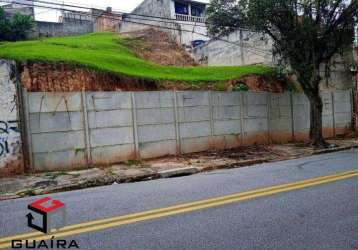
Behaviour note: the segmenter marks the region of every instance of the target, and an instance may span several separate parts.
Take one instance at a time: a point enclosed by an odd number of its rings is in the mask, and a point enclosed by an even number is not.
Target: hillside
[[[138,57],[129,48],[134,39],[122,38],[115,34],[111,33],[94,33],[79,36],[55,38],[49,38],[40,40],[0,44],[0,58],[12,59],[21,62],[39,62],[62,63],[81,66],[82,68],[91,69],[102,72],[106,72],[128,78],[139,79],[142,81],[148,80],[152,83],[178,83],[197,88],[205,87],[209,83],[214,83],[222,88],[223,83],[236,79],[248,74],[261,75],[269,74],[272,70],[270,67],[256,65],[235,67],[186,67],[164,66],[147,61]]]

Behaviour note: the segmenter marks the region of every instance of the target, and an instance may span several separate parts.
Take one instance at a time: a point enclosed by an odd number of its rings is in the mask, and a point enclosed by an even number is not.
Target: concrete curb
[[[358,145],[354,145],[352,146],[343,146],[335,148],[325,149],[320,150],[316,150],[311,154],[313,155],[317,155],[330,153],[343,151],[358,148]]]
[[[88,188],[115,184],[139,182],[157,179],[170,178],[193,175],[194,174],[207,172],[224,169],[231,169],[261,164],[269,162],[275,162],[275,159],[269,158],[263,158],[239,161],[227,164],[208,166],[204,167],[196,166],[168,170],[151,173],[128,176],[121,176],[113,175],[115,176],[105,175],[98,178],[88,179],[83,179],[75,183],[72,183],[68,185],[58,186],[51,188],[34,190],[34,192],[29,194],[23,191],[20,191],[16,193],[11,193],[0,195],[0,201],[15,199],[24,197],[48,194]],[[302,156],[291,158],[285,158],[276,162],[293,159],[300,158],[311,155],[317,155],[343,151],[358,148],[357,144],[352,146],[345,146],[329,149],[317,150],[309,154]]]

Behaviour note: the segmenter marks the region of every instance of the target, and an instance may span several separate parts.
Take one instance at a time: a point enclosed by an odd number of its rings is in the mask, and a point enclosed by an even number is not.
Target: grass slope
[[[199,82],[225,81],[243,76],[247,74],[265,74],[271,72],[272,68],[256,65],[250,66],[228,67],[182,67],[162,66],[138,58],[129,50],[127,45],[130,40],[122,38],[112,33],[94,33],[78,36],[44,39],[40,40],[0,44],[0,58],[12,59],[18,61],[58,61],[71,63],[84,66],[95,69],[119,74],[137,78],[149,79],[159,81],[164,80],[173,81],[188,82],[200,85]]]

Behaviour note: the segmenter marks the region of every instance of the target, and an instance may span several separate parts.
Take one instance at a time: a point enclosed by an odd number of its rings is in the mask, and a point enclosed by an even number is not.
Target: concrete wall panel
[[[174,112],[173,108],[158,108],[156,109],[152,108],[150,109],[137,109],[136,114],[137,112],[137,121],[138,125],[148,125],[157,124],[174,123]]]
[[[88,92],[86,97],[87,103],[87,109],[90,111],[116,110],[119,109],[131,109],[131,97],[129,92]]]
[[[160,141],[169,140],[175,140],[175,129],[174,125],[170,124],[163,125],[150,125],[140,126],[138,127],[138,131],[139,143],[150,142]]]
[[[210,123],[208,122],[196,122],[194,123],[186,123],[180,124],[180,134],[182,138],[192,138],[199,137],[210,136],[211,132]]]
[[[51,112],[49,113],[61,112],[80,111],[82,110],[82,106],[81,93],[76,92],[60,93],[51,93],[33,92],[28,94],[29,96],[29,113],[38,113]]]
[[[30,127],[32,133],[42,133],[56,132],[75,131],[84,129],[83,116],[81,112],[57,112],[55,113],[33,113],[29,115],[29,119]]]
[[[132,126],[132,114],[131,110],[112,110],[108,111],[99,111],[101,112],[92,111],[88,112],[88,119],[90,129],[97,128],[115,127]]]
[[[241,134],[241,130],[240,121],[238,120],[228,120],[224,121],[215,121],[214,124],[214,135],[226,135],[237,134]]]
[[[103,146],[99,147],[91,148],[91,153],[93,161],[92,160],[93,164],[97,165],[102,164],[106,165],[109,164],[118,163],[122,161],[133,159],[135,159],[134,145],[132,144],[123,144],[125,145]]]
[[[143,159],[153,158],[160,157],[168,155],[174,155],[177,153],[176,142],[175,140],[168,140],[164,141],[156,142],[151,142],[141,143],[140,146],[140,154]]]
[[[55,171],[60,170],[73,169],[86,168],[86,163],[84,150],[76,152],[72,150],[70,151],[51,152],[41,153],[35,153],[34,156],[35,171],[39,172],[42,171]]]
[[[91,146],[94,147],[107,146],[116,145],[129,144],[133,143],[133,131],[131,127],[122,127],[120,128],[110,128],[92,129],[90,132],[90,138]]]
[[[155,92],[136,92],[135,95],[136,108],[164,108],[173,107],[174,103],[174,97],[172,92],[165,91],[161,92],[157,91]]]
[[[75,131],[71,132],[54,132],[50,133],[32,134],[32,149],[34,153],[44,153],[49,152],[71,150],[76,151],[76,150],[85,148],[85,141],[84,136],[82,131]]]

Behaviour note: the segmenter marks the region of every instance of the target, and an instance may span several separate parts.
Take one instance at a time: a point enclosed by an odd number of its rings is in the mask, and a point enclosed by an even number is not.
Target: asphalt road
[[[65,237],[77,241],[81,249],[358,249],[358,177],[338,181],[258,198],[156,219],[144,221],[98,231]],[[358,149],[336,153],[309,157],[296,160],[264,164],[251,167],[213,172],[184,177],[129,184],[124,184],[55,194],[50,197],[63,201],[67,207],[67,225],[133,213],[216,197],[319,177],[358,169]],[[27,204],[42,197],[27,198],[0,202],[0,242],[3,237],[16,235],[31,231],[26,225]]]

